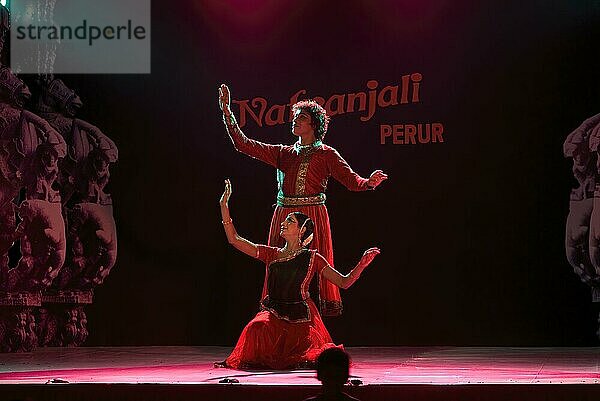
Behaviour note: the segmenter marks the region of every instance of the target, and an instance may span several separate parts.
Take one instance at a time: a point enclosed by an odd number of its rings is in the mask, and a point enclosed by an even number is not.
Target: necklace
[[[298,254],[304,250],[304,248],[299,248],[293,251],[282,251],[277,259],[279,261],[284,260],[288,260],[293,258],[298,255]]]
[[[314,142],[309,144],[303,145],[299,143],[301,142],[295,142],[294,147],[294,148],[298,153],[304,150],[309,149],[316,148],[322,144],[323,143],[319,140],[317,140]]]

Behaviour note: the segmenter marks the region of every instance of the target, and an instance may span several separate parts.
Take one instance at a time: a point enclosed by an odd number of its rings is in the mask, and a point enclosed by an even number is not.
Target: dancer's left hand
[[[373,260],[375,257],[381,253],[380,249],[376,247],[374,247],[366,250],[363,254],[359,263],[359,264],[363,269],[367,267]]]
[[[375,170],[370,176],[367,182],[367,185],[371,188],[375,188],[381,184],[384,181],[388,179],[388,175],[386,174],[381,170]]]

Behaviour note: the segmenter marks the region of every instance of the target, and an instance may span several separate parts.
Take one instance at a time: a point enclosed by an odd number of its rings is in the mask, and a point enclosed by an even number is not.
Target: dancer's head
[[[312,236],[314,229],[314,222],[306,215],[300,212],[291,212],[281,224],[280,235],[288,242],[296,243],[300,242],[302,246],[306,246],[312,240]]]
[[[349,368],[350,362],[348,354],[342,349],[334,347],[324,350],[317,359],[317,379],[322,382],[324,386],[339,387],[343,386],[347,381],[349,377]]]
[[[292,112],[293,116],[292,125],[292,131],[294,135],[303,136],[313,134],[316,140],[323,140],[328,128],[328,126],[330,119],[327,115],[325,109],[313,100],[305,100],[297,103],[292,106]]]

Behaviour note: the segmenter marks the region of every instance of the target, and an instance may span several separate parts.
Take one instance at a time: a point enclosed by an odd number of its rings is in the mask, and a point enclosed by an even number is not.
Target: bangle
[[[225,222],[226,221],[222,221],[222,224],[225,225],[232,224],[232,222],[233,222],[231,218],[229,220]]]
[[[229,113],[223,112],[223,118],[226,124],[231,125],[236,125],[237,123],[235,117],[231,111],[227,112]]]

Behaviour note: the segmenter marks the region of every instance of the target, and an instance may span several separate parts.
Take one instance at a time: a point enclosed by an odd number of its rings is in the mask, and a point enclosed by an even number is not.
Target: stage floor
[[[463,347],[349,347],[348,351],[353,359],[351,378],[360,379],[364,385],[403,385],[410,384],[433,385],[521,384],[595,384],[600,382],[600,348],[509,348]],[[307,370],[287,371],[259,371],[252,372],[213,368],[213,362],[224,360],[231,348],[221,347],[162,347],[42,348],[30,353],[0,354],[0,384],[43,384],[58,379],[71,383],[156,384],[218,384],[223,378],[235,378],[243,385],[291,385],[318,386],[314,371]]]

